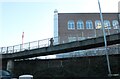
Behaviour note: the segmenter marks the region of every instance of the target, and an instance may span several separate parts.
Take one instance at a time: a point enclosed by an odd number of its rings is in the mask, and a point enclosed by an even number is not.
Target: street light
[[[100,1],[98,0],[98,2],[100,13],[101,23],[103,32],[104,38],[105,49],[107,62],[108,70],[109,73],[108,76],[112,76],[111,71],[109,59],[107,48],[107,43],[105,30],[104,25],[103,19],[101,11]]]

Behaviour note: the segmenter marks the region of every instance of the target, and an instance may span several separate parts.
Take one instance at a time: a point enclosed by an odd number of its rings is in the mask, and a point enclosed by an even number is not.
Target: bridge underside
[[[89,78],[96,77],[92,79],[99,79],[99,78],[102,78],[102,79],[109,79],[109,78],[107,78],[108,77],[107,63],[106,63],[106,57],[103,55],[102,56],[75,57],[76,58],[52,59],[52,60],[39,60],[39,59],[35,59],[35,60],[23,60],[23,61],[16,61],[14,63],[15,66],[14,66],[14,75],[15,77],[18,77],[19,75],[21,75],[21,74],[31,74],[34,75],[34,79],[41,79],[41,78],[46,78],[46,77],[49,77],[50,78],[53,79],[53,78],[62,78],[63,77],[64,78],[65,77],[66,78],[66,77],[77,77],[77,78],[80,77],[80,78],[86,78],[86,79],[89,79]],[[117,55],[110,55],[110,65],[111,65],[111,71],[112,71],[112,74],[120,74],[120,54]],[[113,79],[117,79],[117,77],[115,78],[113,77]],[[119,76],[118,79],[120,78]],[[112,79],[111,77],[110,79]]]

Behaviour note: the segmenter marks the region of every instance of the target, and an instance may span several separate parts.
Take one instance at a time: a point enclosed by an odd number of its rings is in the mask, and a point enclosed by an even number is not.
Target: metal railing
[[[12,46],[4,47],[0,47],[0,54],[16,53],[22,51],[35,49],[39,48],[46,47],[50,46],[50,42],[51,44],[50,39],[52,38],[46,38],[48,39],[39,40],[26,43]],[[62,37],[53,37],[53,41],[54,39],[53,44],[54,45],[56,45],[70,42],[74,41],[78,41],[87,39],[92,38],[98,38],[96,36],[88,37],[78,37],[78,35],[74,35],[73,37],[72,35],[73,39],[68,39],[71,37],[65,36],[61,38]]]
[[[22,44],[20,44],[12,46],[4,47],[0,47],[0,54],[5,54],[12,53],[16,53],[22,51],[35,49],[39,48],[46,47],[50,46],[50,42],[51,44],[50,39],[52,38],[48,38],[46,39],[40,40],[29,42]],[[74,36],[75,37],[76,37],[75,39],[70,41],[67,39],[64,40],[64,43],[62,38],[67,38],[69,37],[65,36],[61,38],[59,37],[53,37],[53,45],[56,45],[70,42],[74,41],[78,41],[87,39],[91,37],[85,38],[84,36],[84,39],[80,38],[82,39],[78,39],[78,37]]]
[[[46,47],[50,46],[50,39],[52,38],[46,38],[48,39],[39,40],[26,43],[12,46],[4,47],[0,47],[0,54],[14,53],[16,53],[22,51],[35,49],[39,48]],[[58,42],[54,42],[54,45],[59,44]],[[53,39],[58,39],[58,37],[54,37]]]

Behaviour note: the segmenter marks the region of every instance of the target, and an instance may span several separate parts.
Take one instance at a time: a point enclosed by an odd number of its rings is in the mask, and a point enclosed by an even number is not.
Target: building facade
[[[55,39],[55,42],[63,43],[70,42],[78,40],[82,40],[87,38],[91,38],[101,36],[103,36],[103,32],[101,24],[100,15],[99,13],[58,13],[58,12],[56,9],[54,12],[54,37],[60,37],[57,39]],[[108,35],[120,32],[119,21],[120,18],[119,13],[103,13],[103,17],[105,30],[106,35]]]

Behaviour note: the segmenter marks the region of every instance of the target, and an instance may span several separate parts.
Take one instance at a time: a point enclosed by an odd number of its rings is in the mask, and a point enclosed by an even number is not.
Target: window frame
[[[119,24],[118,20],[113,20],[112,23],[113,29],[119,29]],[[115,23],[117,24],[114,24]]]
[[[86,29],[93,29],[93,24],[92,20],[87,20],[86,23]]]
[[[111,29],[111,25],[109,20],[104,20],[104,25],[105,29]],[[107,23],[107,27],[106,25]]]
[[[95,29],[102,29],[102,25],[100,20],[95,20]],[[96,24],[96,22],[97,22],[97,23]],[[99,24],[98,25],[98,23],[99,23]]]
[[[75,28],[75,24],[74,20],[69,20],[67,24],[68,26],[68,30],[74,30]]]
[[[80,29],[84,29],[84,22],[82,20],[78,20],[77,23],[77,29],[82,30]]]

